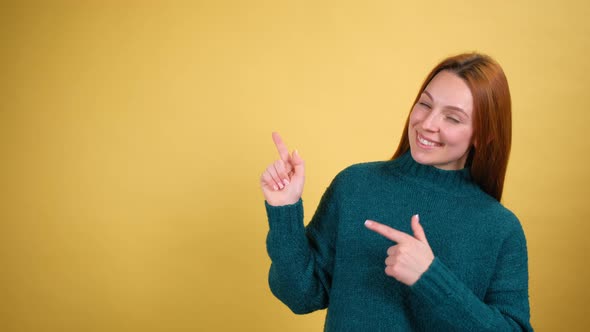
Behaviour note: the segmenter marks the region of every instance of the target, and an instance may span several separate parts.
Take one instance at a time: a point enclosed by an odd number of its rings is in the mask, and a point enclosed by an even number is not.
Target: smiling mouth
[[[422,145],[428,147],[439,147],[443,145],[443,144],[436,142],[428,140],[422,136],[418,133],[417,132],[416,138],[417,136],[417,141]]]

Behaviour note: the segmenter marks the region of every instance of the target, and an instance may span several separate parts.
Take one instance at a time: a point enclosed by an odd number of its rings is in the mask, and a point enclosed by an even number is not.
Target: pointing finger
[[[414,238],[413,237],[405,233],[390,227],[371,220],[365,221],[365,226],[369,229],[383,236],[388,239],[393,241],[397,243],[401,243],[409,241]]]
[[[286,162],[289,161],[290,156],[287,147],[280,136],[277,132],[272,132],[272,137],[278,152],[281,159],[282,160]]]

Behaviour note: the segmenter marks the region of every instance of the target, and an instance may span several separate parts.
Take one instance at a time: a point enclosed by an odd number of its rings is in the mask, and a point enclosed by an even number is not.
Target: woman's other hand
[[[388,248],[387,253],[385,273],[408,286],[412,286],[422,275],[427,270],[434,259],[434,255],[428,242],[423,227],[419,224],[419,215],[414,215],[411,220],[411,226],[414,234],[413,236],[374,221],[367,220],[365,224],[367,228],[397,243],[397,244]]]
[[[280,158],[268,166],[261,176],[260,181],[263,194],[265,199],[269,205],[278,206],[294,204],[301,198],[303,190],[305,178],[304,162],[301,158],[296,150],[291,155],[278,133],[273,132],[272,137]]]

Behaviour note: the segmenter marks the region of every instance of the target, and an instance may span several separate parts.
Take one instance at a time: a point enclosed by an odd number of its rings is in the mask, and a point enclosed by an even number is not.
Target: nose
[[[437,112],[433,111],[432,111],[428,113],[426,117],[424,117],[421,123],[421,128],[426,131],[437,132],[439,127]]]

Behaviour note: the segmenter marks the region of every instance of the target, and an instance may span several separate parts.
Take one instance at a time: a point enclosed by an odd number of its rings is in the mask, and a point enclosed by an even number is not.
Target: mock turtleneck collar
[[[412,156],[410,150],[403,155],[392,161],[392,166],[403,175],[429,186],[439,187],[440,189],[453,191],[461,189],[466,189],[470,187],[474,189],[479,188],[476,183],[472,181],[469,168],[464,168],[460,170],[445,170],[437,168],[433,166],[421,164],[415,161]]]

